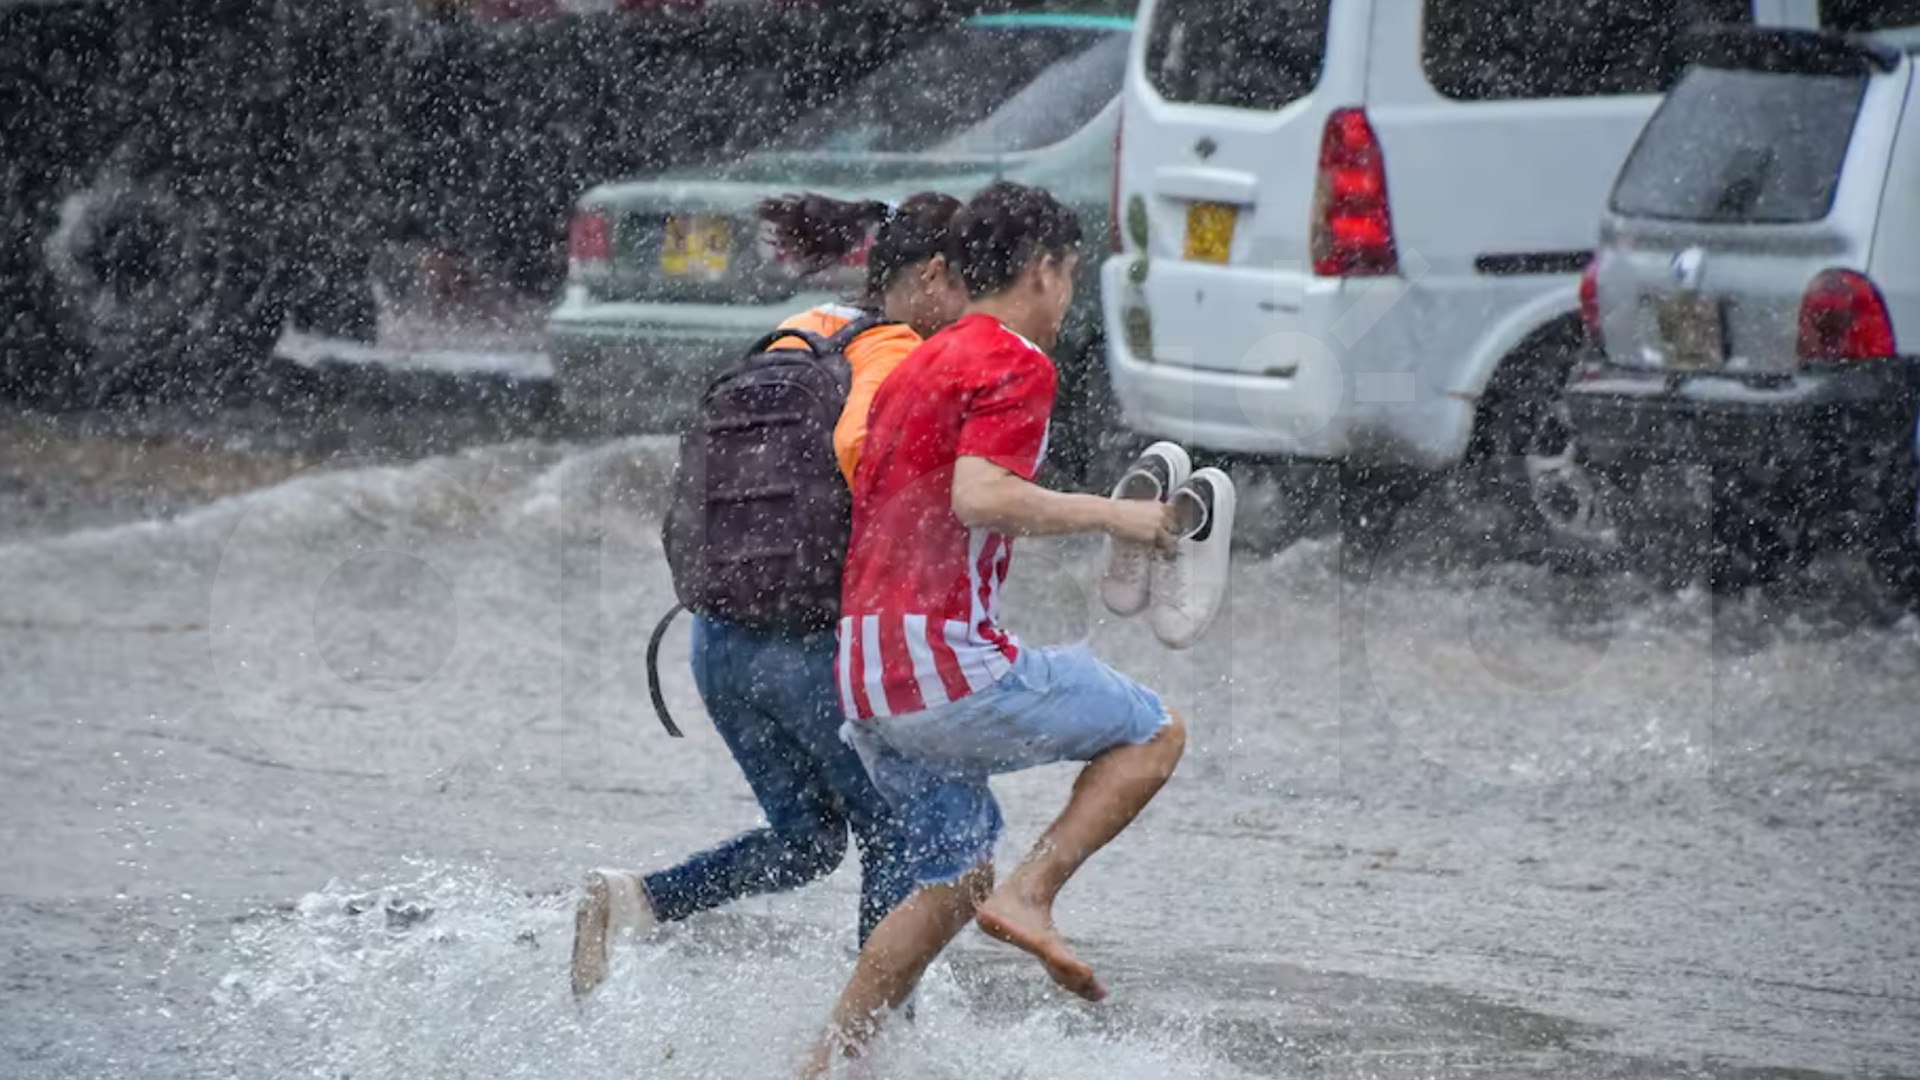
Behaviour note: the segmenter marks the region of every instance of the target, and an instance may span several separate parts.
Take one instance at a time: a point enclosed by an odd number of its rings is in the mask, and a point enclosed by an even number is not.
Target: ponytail
[[[856,252],[871,232],[874,241],[867,257],[866,301],[877,302],[898,273],[947,253],[951,244],[950,226],[963,205],[959,200],[944,194],[926,192],[911,196],[896,207],[879,201],[848,202],[810,193],[765,199],[758,205],[758,216],[772,227],[775,245],[808,273],[818,272]]]

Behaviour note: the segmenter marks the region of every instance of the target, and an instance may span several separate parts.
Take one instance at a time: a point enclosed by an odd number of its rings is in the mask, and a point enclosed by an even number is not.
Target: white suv
[[[1822,547],[1859,548],[1909,600],[1920,559],[1914,540],[1916,418],[1920,412],[1920,108],[1914,101],[1916,28],[1872,38],[1750,28],[1707,35],[1697,65],[1666,98],[1619,175],[1583,294],[1596,352],[1568,390],[1565,405],[1586,480],[1573,489],[1603,494],[1600,517],[1628,551],[1700,542],[1674,524],[1703,507],[1712,511],[1707,547],[1718,579],[1732,586],[1781,576]],[[1909,5],[1907,20],[1920,24],[1920,5]]]
[[[1578,286],[1611,181],[1662,93],[1685,67],[1681,31],[1699,22],[1816,25],[1815,0],[1144,0],[1128,73],[1116,180],[1114,253],[1102,268],[1109,372],[1128,427],[1219,453],[1444,470],[1478,452],[1516,465],[1583,345]]]

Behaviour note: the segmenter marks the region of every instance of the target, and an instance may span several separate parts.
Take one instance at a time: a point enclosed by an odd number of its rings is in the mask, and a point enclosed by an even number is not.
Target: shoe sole
[[[1123,617],[1138,615],[1151,605],[1150,580],[1146,568],[1151,555],[1146,546],[1108,538],[1100,588],[1103,603],[1116,615]],[[1130,465],[1111,493],[1110,498],[1156,498],[1163,502],[1186,483],[1192,472],[1191,458],[1183,448],[1171,442],[1160,442],[1147,447]],[[1139,465],[1154,455],[1166,461],[1169,474],[1168,483],[1157,496],[1124,494],[1131,480],[1142,474]],[[1133,561],[1143,567],[1139,587],[1115,577],[1114,568],[1126,561]]]
[[[1237,505],[1237,493],[1231,480],[1223,471],[1209,468],[1197,471],[1188,481],[1205,478],[1214,493],[1214,499],[1206,520],[1195,528],[1205,528],[1209,535],[1202,541],[1182,541],[1195,547],[1184,548],[1177,558],[1199,559],[1203,554],[1223,550],[1227,551],[1227,566],[1222,575],[1230,571],[1232,533]],[[1187,626],[1167,626],[1168,614],[1185,619],[1173,611],[1152,620],[1156,636],[1169,648],[1179,651],[1190,649],[1202,639],[1216,620],[1226,594],[1224,580],[1219,594],[1208,607],[1204,616]]]
[[[612,898],[610,885],[603,874],[594,871],[586,877],[585,891],[576,908],[575,933],[572,960],[572,990],[577,1001],[592,994],[607,977],[609,966],[609,944]]]

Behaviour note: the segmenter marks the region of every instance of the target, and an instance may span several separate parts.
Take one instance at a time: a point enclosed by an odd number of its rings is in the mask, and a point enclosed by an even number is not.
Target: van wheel
[[[1539,424],[1520,463],[1527,499],[1521,528],[1533,531],[1531,548],[1548,564],[1566,570],[1594,570],[1618,561],[1624,551],[1627,520],[1622,494],[1608,478],[1585,465],[1563,403],[1556,402]]]

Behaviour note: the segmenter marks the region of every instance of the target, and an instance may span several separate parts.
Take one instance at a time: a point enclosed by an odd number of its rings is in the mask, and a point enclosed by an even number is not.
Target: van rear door
[[[1359,0],[1151,0],[1143,14],[1142,61],[1131,73],[1119,172],[1127,183],[1120,212],[1138,244],[1141,224],[1151,271],[1149,294],[1192,298],[1210,282],[1238,271],[1281,272],[1277,289],[1300,288],[1309,267],[1309,228],[1318,157],[1329,101],[1355,103],[1363,90],[1370,2]],[[1156,303],[1157,341],[1187,345],[1155,349],[1158,362],[1238,372],[1241,350],[1190,346],[1214,338],[1220,316],[1199,303]],[[1274,296],[1275,309],[1298,309],[1298,297]]]

